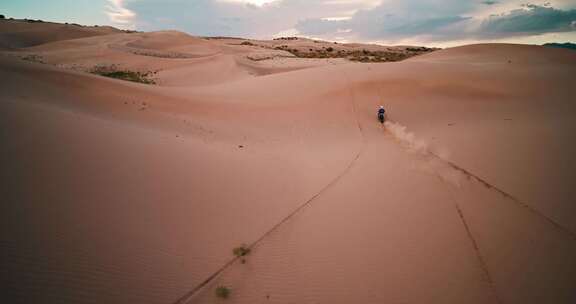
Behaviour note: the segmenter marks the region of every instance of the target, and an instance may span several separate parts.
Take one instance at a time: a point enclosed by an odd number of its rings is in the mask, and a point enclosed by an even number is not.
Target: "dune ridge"
[[[216,303],[215,288],[221,285],[231,287],[230,303],[292,303],[309,302],[364,303],[571,303],[576,301],[572,283],[576,281],[574,201],[574,113],[576,55],[568,50],[531,46],[491,44],[456,47],[389,63],[354,63],[341,59],[276,57],[282,50],[274,50],[269,59],[254,61],[245,56],[269,56],[256,46],[220,39],[202,39],[174,31],[147,33],[117,33],[56,41],[4,51],[0,57],[2,85],[0,112],[3,217],[0,232],[0,267],[5,288],[0,297],[15,303]],[[116,64],[135,71],[158,71],[157,85],[140,84],[86,73],[97,64]],[[252,249],[244,264],[232,255],[231,250],[244,242]],[[378,105],[385,105],[389,121],[382,127],[375,118]],[[16,55],[39,55],[44,63],[19,60]]]

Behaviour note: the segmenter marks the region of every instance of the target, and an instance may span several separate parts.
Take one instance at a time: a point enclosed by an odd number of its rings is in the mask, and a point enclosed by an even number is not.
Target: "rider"
[[[385,110],[383,106],[379,106],[378,113],[378,117],[381,122],[385,121],[384,120]]]

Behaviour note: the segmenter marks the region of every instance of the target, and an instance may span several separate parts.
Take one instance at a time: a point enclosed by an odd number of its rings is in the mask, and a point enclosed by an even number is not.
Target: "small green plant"
[[[231,290],[229,287],[222,285],[220,285],[215,289],[215,293],[217,297],[225,299],[229,298],[230,294],[231,294]]]
[[[245,245],[244,244],[240,246],[233,249],[233,254],[238,257],[240,257],[248,255],[250,253],[250,249]]]
[[[242,244],[242,245],[233,249],[233,253],[236,257],[241,258],[241,262],[244,264],[246,261],[244,257],[248,255],[249,254],[251,250],[244,244]]]

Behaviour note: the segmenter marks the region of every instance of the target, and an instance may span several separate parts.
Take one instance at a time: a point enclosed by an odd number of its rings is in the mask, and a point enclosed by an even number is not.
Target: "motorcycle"
[[[385,120],[385,116],[384,113],[380,112],[378,114],[378,120],[379,120],[381,124],[383,124]]]

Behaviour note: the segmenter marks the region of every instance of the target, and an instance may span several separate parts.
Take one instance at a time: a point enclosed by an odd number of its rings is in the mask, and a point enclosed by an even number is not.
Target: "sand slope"
[[[82,26],[74,24],[64,24],[48,22],[37,22],[21,20],[10,20],[4,19],[0,21],[0,50],[5,49],[14,49],[34,46],[56,41],[66,40],[94,36],[113,34],[122,32],[121,30],[108,26]]]
[[[350,98],[359,104],[358,118],[363,127],[365,147],[353,168],[331,189],[318,198],[314,205],[271,235],[269,241],[257,246],[248,266],[237,264],[215,283],[237,287],[237,303],[264,301],[286,303],[299,301],[348,303],[353,302],[523,303],[538,302],[571,303],[574,299],[573,287],[576,265],[573,260],[576,248],[572,215],[574,168],[570,161],[575,149],[573,116],[576,110],[570,98],[576,93],[570,75],[576,67],[575,54],[568,52],[549,52],[540,47],[499,45],[483,45],[458,48],[418,57],[399,64],[350,66],[339,70],[355,83]],[[386,104],[393,122],[384,133],[373,122],[373,112],[378,103]],[[212,289],[206,288],[205,294],[191,298],[199,302],[215,302]],[[451,51],[459,59],[449,60]],[[466,51],[470,49],[470,59],[466,60]]]
[[[153,79],[157,85],[174,87],[209,86],[255,77],[329,65],[347,64],[346,54],[358,59],[365,58],[364,52],[388,56],[394,61],[434,50],[432,49],[402,46],[393,47],[359,44],[336,44],[329,42],[305,39],[259,41],[255,40],[194,37],[178,31],[163,31],[147,33],[126,32],[107,27],[83,27],[72,25],[45,23],[32,23],[21,21],[0,22],[0,30],[5,36],[2,41],[8,46],[13,45],[19,48],[6,53],[28,60],[45,63],[77,71],[90,72],[99,67],[113,67],[117,69],[153,73]],[[311,56],[316,58],[302,58],[302,56]],[[329,56],[340,56],[335,59]]]
[[[247,76],[234,52],[210,42],[172,32],[109,35],[51,43],[33,48],[54,64],[94,63],[99,53],[103,59],[148,68],[155,66],[167,70],[160,87],[136,84],[0,56],[0,75],[3,80],[0,107],[3,215],[0,236],[0,266],[5,287],[0,296],[14,303],[175,303],[215,303],[214,288],[222,283],[232,288],[231,303],[352,303],[572,303],[576,300],[573,288],[576,277],[576,243],[573,205],[575,106],[570,97],[576,95],[572,77],[576,69],[576,55],[569,51],[517,45],[479,45],[450,49],[392,64],[343,64]],[[189,293],[233,258],[230,250],[241,243],[255,244],[246,264],[235,261],[197,292]],[[385,104],[390,120],[384,128],[375,121],[376,105]],[[191,58],[167,58],[158,54],[177,54]],[[133,54],[147,49],[155,55]]]

